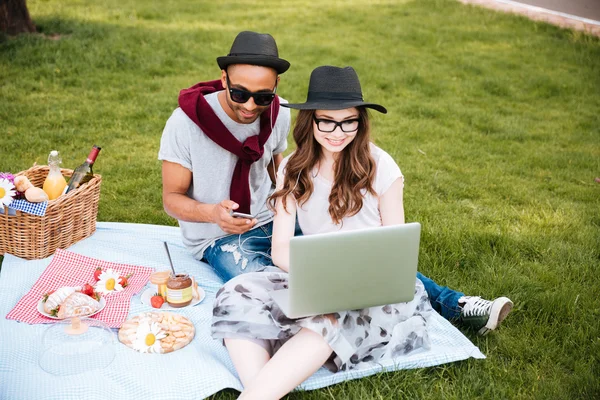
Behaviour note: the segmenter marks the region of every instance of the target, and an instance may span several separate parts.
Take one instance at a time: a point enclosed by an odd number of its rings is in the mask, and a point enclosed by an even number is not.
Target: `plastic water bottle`
[[[60,166],[62,162],[62,160],[57,150],[52,150],[48,157],[48,163],[50,170],[44,182],[43,187],[44,192],[48,195],[49,200],[53,200],[59,197],[64,191],[67,183],[60,170]]]

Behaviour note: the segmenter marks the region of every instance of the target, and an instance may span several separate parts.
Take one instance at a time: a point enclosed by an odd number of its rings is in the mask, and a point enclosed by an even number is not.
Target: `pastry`
[[[74,292],[67,297],[61,305],[57,315],[59,319],[63,319],[78,316],[84,316],[92,314],[100,309],[100,303],[91,297],[80,292]]]
[[[62,304],[67,297],[76,291],[81,289],[78,287],[70,287],[66,286],[58,289],[48,296],[44,304],[44,311],[49,314],[57,313],[56,312],[57,307]]]

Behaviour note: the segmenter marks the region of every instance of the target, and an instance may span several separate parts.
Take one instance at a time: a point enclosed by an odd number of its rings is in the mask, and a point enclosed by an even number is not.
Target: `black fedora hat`
[[[355,107],[366,107],[374,109],[382,113],[387,113],[387,109],[379,104],[364,102],[361,88],[358,76],[352,67],[346,67],[342,68],[331,66],[320,66],[312,71],[308,90],[307,101],[304,103],[290,104],[281,104],[281,106],[304,110],[338,110]]]
[[[278,49],[274,38],[269,34],[264,34],[248,31],[243,31],[238,34],[234,40],[230,52],[227,56],[217,57],[217,63],[222,70],[233,64],[246,64],[263,66],[272,68],[276,70],[278,74],[284,73],[290,66],[289,62],[278,57]]]

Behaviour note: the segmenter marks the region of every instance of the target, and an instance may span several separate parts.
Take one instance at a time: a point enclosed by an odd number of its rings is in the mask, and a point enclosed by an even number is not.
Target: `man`
[[[279,78],[291,65],[279,57],[276,43],[271,35],[245,31],[238,34],[233,43],[229,55],[216,58],[222,74],[219,80],[200,83],[180,92],[179,105],[168,120],[164,129],[158,158],[162,161],[163,202],[166,213],[179,221],[184,243],[196,258],[207,262],[225,281],[244,272],[260,271],[271,265],[272,212],[267,208],[267,198],[272,193],[276,172],[287,144],[287,136],[290,126],[290,110],[279,105],[285,100],[276,95]],[[496,328],[513,306],[508,298],[499,298],[492,302],[476,297],[469,297],[440,285],[420,275],[434,308],[448,319],[458,319],[483,334]],[[246,214],[248,218],[235,218],[234,211]]]
[[[181,92],[179,99],[180,108],[175,110],[164,128],[159,157],[162,161],[164,208],[169,215],[179,220],[184,243],[194,256],[209,263],[225,281],[245,271],[257,271],[272,263],[269,256],[272,214],[266,206],[267,197],[271,194],[276,169],[283,158],[282,153],[287,147],[287,136],[290,126],[290,110],[279,106],[282,99],[275,95],[280,75],[289,68],[289,62],[278,57],[278,51],[275,41],[270,35],[251,32],[241,32],[234,41],[229,55],[217,59],[221,72],[221,80],[198,84]],[[233,217],[230,213],[236,210],[252,215],[251,219]]]

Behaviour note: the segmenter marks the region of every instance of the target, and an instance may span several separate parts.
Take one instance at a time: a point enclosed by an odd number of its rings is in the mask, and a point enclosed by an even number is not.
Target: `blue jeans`
[[[270,254],[271,252],[272,222],[265,225],[252,229],[240,235],[232,234],[216,240],[214,244],[205,250],[203,260],[207,262],[224,281],[228,281],[234,277],[246,272],[255,272],[264,270],[266,266],[273,265]]]
[[[431,304],[434,309],[446,319],[452,321],[456,319],[460,316],[460,309],[458,303],[458,301],[464,294],[444,286],[440,286],[434,281],[418,272],[417,273],[417,278],[420,279],[424,286],[429,298]]]
[[[271,240],[273,227],[272,222],[253,229],[241,235],[230,235],[216,240],[214,245],[205,250],[203,261],[207,262],[223,280],[227,281],[243,273],[261,271],[267,267],[273,265],[271,258]],[[439,285],[432,280],[417,272],[417,278],[421,280],[428,294],[432,307],[447,320],[455,320],[460,314],[460,309],[458,305],[459,298],[463,296],[463,293]],[[295,236],[302,234],[297,222]]]
[[[262,271],[268,266],[274,265],[271,258],[271,243],[273,224],[271,222],[239,235],[230,235],[216,240],[214,244],[205,250],[203,260],[208,263],[223,280],[227,281],[242,273]],[[297,222],[296,224],[295,235],[297,236],[302,234]]]

